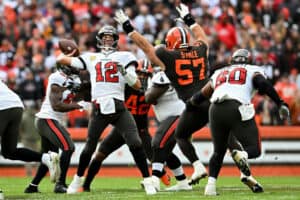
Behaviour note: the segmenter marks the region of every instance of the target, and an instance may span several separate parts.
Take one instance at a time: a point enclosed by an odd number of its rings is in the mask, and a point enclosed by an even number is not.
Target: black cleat
[[[260,193],[264,192],[263,187],[252,177],[244,177],[240,179],[242,180],[241,181],[251,189],[253,193]]]
[[[67,191],[67,185],[58,183],[56,183],[54,188],[54,192],[57,193],[66,193]]]
[[[37,186],[35,186],[29,185],[26,189],[25,187],[24,193],[40,193],[40,191],[39,191]]]

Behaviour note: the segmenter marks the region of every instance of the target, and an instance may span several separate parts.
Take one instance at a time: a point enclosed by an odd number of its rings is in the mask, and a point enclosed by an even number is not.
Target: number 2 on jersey
[[[187,85],[193,83],[194,78],[193,73],[194,70],[190,69],[183,69],[183,66],[192,66],[195,68],[199,67],[200,68],[199,75],[199,80],[201,80],[205,79],[205,65],[204,58],[198,58],[196,59],[191,60],[189,59],[179,59],[175,61],[175,68],[176,72],[179,77],[178,79],[178,83],[181,85]]]
[[[117,74],[117,64],[114,62],[109,62],[105,63],[103,69],[102,68],[102,62],[98,62],[95,67],[96,71],[96,82],[119,82],[119,78]],[[103,73],[102,70],[104,70],[104,75],[101,73]]]
[[[234,68],[233,70],[229,71],[230,70],[225,70],[218,75],[216,79],[216,84],[215,88],[216,88],[222,84],[226,82],[230,83],[231,84],[241,84],[239,85],[245,84],[246,80],[247,70],[244,68]]]

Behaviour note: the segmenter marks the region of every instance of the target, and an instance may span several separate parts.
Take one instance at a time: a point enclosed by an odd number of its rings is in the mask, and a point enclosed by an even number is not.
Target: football
[[[76,51],[74,55],[71,56],[79,56],[80,52],[79,51],[78,45],[72,40],[66,39],[62,39],[60,40],[59,40],[58,44],[59,48],[63,53],[67,55],[68,54],[70,54],[75,48],[76,50]]]

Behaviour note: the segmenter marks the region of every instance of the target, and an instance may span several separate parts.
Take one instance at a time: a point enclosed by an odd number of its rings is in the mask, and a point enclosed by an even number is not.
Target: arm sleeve
[[[264,78],[264,76],[260,74],[256,74],[258,75],[254,75],[253,80],[252,78],[254,88],[256,88],[259,92],[259,93],[268,95],[277,105],[278,106],[280,106],[283,102],[280,98],[279,96],[272,85],[268,80]]]

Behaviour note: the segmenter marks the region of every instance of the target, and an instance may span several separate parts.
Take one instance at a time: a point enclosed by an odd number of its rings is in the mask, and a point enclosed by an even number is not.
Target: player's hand
[[[184,19],[189,13],[190,15],[189,11],[189,8],[185,5],[181,3],[180,5],[176,7],[176,9],[178,12],[181,18]]]
[[[127,73],[125,68],[122,64],[118,63],[117,64],[117,68],[118,70],[123,76],[127,74],[125,73]]]
[[[120,9],[116,11],[114,19],[121,25],[122,25],[127,21],[129,21],[129,17],[125,14],[123,10]]]
[[[114,19],[121,25],[123,29],[127,34],[128,34],[135,30],[134,29],[130,22],[129,17],[125,14],[123,10],[120,9],[116,11]]]
[[[282,103],[279,109],[279,115],[282,120],[285,120],[290,118],[290,112],[287,104],[286,103]]]

